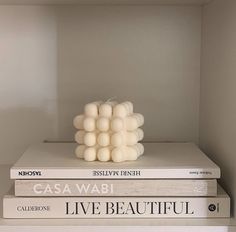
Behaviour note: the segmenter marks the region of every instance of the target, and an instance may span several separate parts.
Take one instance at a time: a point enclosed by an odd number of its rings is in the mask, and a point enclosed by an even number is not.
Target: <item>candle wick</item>
[[[116,99],[118,97],[114,96],[110,98],[106,101],[107,102],[105,103],[110,102]]]

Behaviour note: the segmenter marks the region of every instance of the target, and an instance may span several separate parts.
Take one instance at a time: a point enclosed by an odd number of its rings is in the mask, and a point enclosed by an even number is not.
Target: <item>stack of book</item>
[[[15,192],[7,194],[4,198],[3,210],[5,218],[197,218],[230,217],[230,198],[218,184],[216,179],[220,178],[220,168],[214,163],[195,145],[191,143],[153,143],[145,144],[145,154],[136,161],[119,163],[105,162],[87,162],[76,158],[74,154],[76,143],[43,143],[29,148],[11,169],[11,178],[15,180]]]

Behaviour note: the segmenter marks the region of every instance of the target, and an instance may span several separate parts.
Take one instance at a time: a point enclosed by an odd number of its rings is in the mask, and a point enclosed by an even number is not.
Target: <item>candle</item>
[[[97,150],[96,146],[92,146],[94,147],[87,147],[84,151],[84,159],[87,161],[95,161],[97,157]]]
[[[85,116],[96,117],[98,116],[98,108],[101,103],[101,101],[96,101],[98,102],[94,102],[86,104],[84,108]]]
[[[110,146],[106,147],[103,147],[98,149],[97,156],[98,160],[104,162],[110,161],[111,159],[111,155],[112,147]]]
[[[75,128],[81,130],[79,129],[84,129],[83,124],[84,119],[84,115],[79,115],[75,117],[73,121],[73,124]]]
[[[91,117],[85,117],[83,121],[83,126],[84,130],[90,132],[94,131],[96,127],[96,123],[95,118]]]
[[[143,130],[139,128],[144,124],[144,118],[142,114],[134,113],[133,104],[127,101],[122,103],[119,103],[112,101],[103,102],[99,101],[85,104],[84,110],[84,114],[76,116],[73,121],[74,127],[79,130],[75,135],[75,140],[79,145],[75,151],[76,156],[90,162],[96,160],[104,162],[111,161],[116,162],[131,161],[135,160],[144,153],[144,146],[138,142],[143,139],[144,135]]]
[[[103,117],[99,117],[96,122],[96,126],[98,130],[104,132],[108,131],[110,126],[110,122],[109,118]]]
[[[81,145],[77,146],[77,147],[75,151],[76,156],[79,158],[84,158],[84,152],[86,148],[86,146],[84,145]]]
[[[113,162],[119,162],[135,160],[141,155],[143,154],[144,150],[144,148],[142,144],[138,143],[138,144],[131,146],[123,146],[116,148],[113,149],[111,154]]]
[[[84,142],[84,137],[86,132],[84,130],[80,130],[76,132],[75,137],[75,141],[79,144],[83,144]]]
[[[141,127],[144,123],[144,119],[143,115],[139,114],[135,113],[137,114],[130,115],[129,117],[125,118],[125,122],[126,128],[128,131],[132,131],[138,128],[139,127]]]
[[[140,127],[144,124],[144,119],[143,115],[139,114],[136,113],[128,116],[124,118],[120,117],[115,117],[111,119],[111,129],[116,132],[121,131],[124,129],[131,131],[135,130]]]
[[[111,145],[115,147],[117,147],[127,145],[135,145],[139,141],[143,139],[144,135],[143,130],[139,128],[132,132],[128,131],[126,132],[122,132],[114,133],[111,137]]]
[[[98,145],[103,146],[101,147],[105,147],[109,145],[110,145],[110,134],[105,132],[101,132],[101,134],[100,132],[97,138],[97,141]]]
[[[84,135],[84,144],[87,146],[95,146],[96,144],[96,133],[94,132],[86,132]]]
[[[133,113],[133,104],[130,102],[123,102],[125,103],[118,104],[114,106],[113,115],[119,117],[124,118],[129,115]]]
[[[112,116],[113,108],[117,103],[115,102],[105,102],[107,103],[102,103],[99,107],[99,116],[110,117]]]
[[[124,120],[122,118],[118,117],[115,117],[111,119],[111,130],[115,132],[116,132],[120,131],[124,129]]]

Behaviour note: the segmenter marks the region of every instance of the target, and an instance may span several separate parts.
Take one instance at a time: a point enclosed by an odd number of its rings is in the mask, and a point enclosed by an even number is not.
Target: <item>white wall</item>
[[[85,103],[98,99],[105,100],[115,96],[118,101],[129,100],[135,102],[135,110],[144,114],[145,118],[145,140],[160,141],[198,141],[199,98],[201,29],[201,7],[155,6],[63,6],[58,8],[59,21],[58,26],[58,89],[59,137],[72,138],[74,132],[71,121],[74,116],[82,111]]]
[[[129,99],[135,103],[135,111],[145,114],[145,140],[198,141],[200,66],[201,21],[201,8],[197,6],[62,6],[55,7],[45,6],[0,6],[0,145],[0,163],[13,163],[22,153],[26,147],[32,143],[49,138],[58,138],[73,139],[74,129],[72,125],[72,120],[75,115],[82,112],[83,105],[89,101],[100,99],[105,100],[114,96],[120,101]]]
[[[236,174],[236,170],[235,166],[236,162],[236,0],[216,0],[204,7],[203,14],[203,28],[202,65],[201,88],[200,121],[200,144],[207,154],[217,162],[221,168],[222,172],[222,177],[221,182],[232,196],[235,195],[236,191],[236,183],[235,178]],[[235,210],[235,203],[232,197],[233,205]]]
[[[56,134],[56,88],[57,58],[56,35],[56,23],[53,11],[48,7],[13,7],[1,6],[0,9],[0,163],[12,163],[19,157],[29,144],[34,142],[41,141],[47,137],[54,137]]]

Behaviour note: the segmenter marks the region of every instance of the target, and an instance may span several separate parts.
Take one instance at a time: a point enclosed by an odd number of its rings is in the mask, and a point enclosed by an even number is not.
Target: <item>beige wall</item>
[[[145,140],[160,141],[198,141],[200,62],[201,25],[201,7],[153,6],[72,6],[66,7],[58,7],[58,55],[59,59],[58,66],[58,94],[59,102],[58,106],[59,136],[71,138],[74,131],[71,123],[72,117],[82,111],[83,106],[86,102],[98,99],[105,100],[115,96],[119,102],[128,99],[135,103],[135,110],[144,114],[145,118]]]
[[[236,191],[236,183],[235,178],[236,174],[236,170],[235,166],[236,162],[236,12],[236,0],[216,0],[204,7],[203,14],[203,34],[202,57],[201,93],[200,114],[200,145],[207,153],[211,157],[218,163],[222,171],[222,177],[221,182],[232,196]],[[235,204],[232,198],[233,203]]]
[[[57,66],[56,27],[54,15],[50,8],[44,7],[13,7],[1,6],[0,9],[0,163],[12,163],[18,158],[30,143],[41,141],[47,137],[54,137],[56,133],[56,78]]]
[[[78,7],[72,6],[47,7],[35,6],[0,6],[0,145],[0,163],[13,163],[21,154],[27,146],[34,142],[41,141],[46,138],[59,138],[72,139],[74,132],[72,125],[72,119],[76,114],[81,113],[84,104],[95,99],[107,99],[114,96],[120,101],[128,99],[135,103],[135,110],[144,114],[146,119],[145,130],[145,140],[151,140],[198,141],[198,130],[200,70],[201,10],[200,6],[82,6]]]

